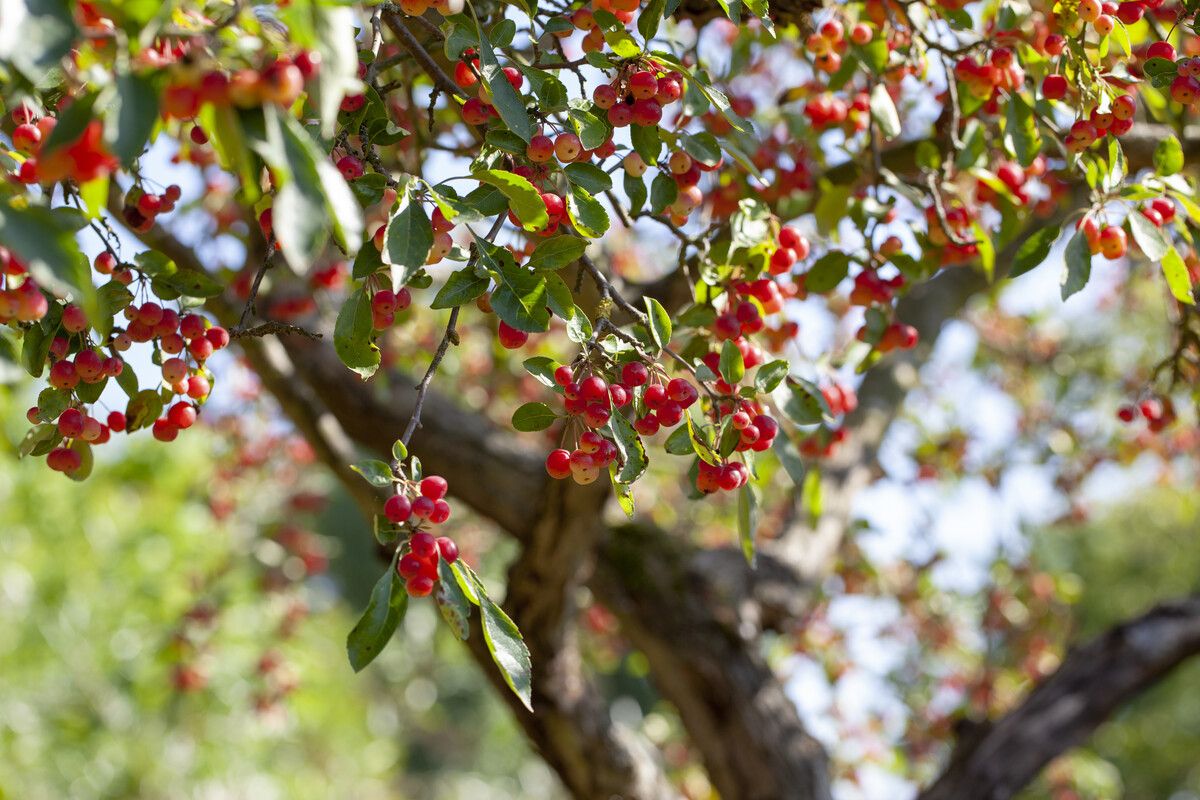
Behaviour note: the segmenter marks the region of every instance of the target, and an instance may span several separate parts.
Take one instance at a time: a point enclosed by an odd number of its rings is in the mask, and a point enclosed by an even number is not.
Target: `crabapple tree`
[[[612,620],[624,642],[645,652],[656,688],[673,706],[710,784],[723,798],[830,798],[834,771],[764,658],[761,634],[785,630],[831,660],[838,649],[818,624],[832,575],[848,593],[869,574],[852,542],[855,495],[879,476],[878,450],[942,327],[1022,274],[1054,272],[1064,302],[1099,280],[1121,297],[1157,297],[1146,354],[1122,372],[1093,370],[1091,403],[1072,398],[1076,412],[1120,420],[1124,432],[1072,459],[1047,455],[1067,496],[1101,460],[1128,461],[1128,444],[1167,461],[1193,455],[1200,330],[1193,289],[1200,276],[1192,110],[1200,98],[1200,49],[1194,0],[853,0],[677,0],[127,1],[12,0],[0,4],[0,97],[5,115],[0,163],[0,355],[42,382],[20,453],[75,481],[103,467],[95,452],[145,428],[166,447],[208,416],[236,414],[237,395],[221,378],[246,368],[371,519],[384,567],[346,649],[360,671],[392,640],[410,602],[432,602],[506,696],[531,742],[577,798],[688,796],[647,743],[614,721],[580,654],[578,611]],[[1128,698],[1200,648],[1199,602],[1189,598],[1153,611],[1025,679],[1037,688],[1002,705],[962,705],[992,718],[946,758],[950,727],[929,725],[924,798],[1009,798]],[[495,601],[454,540],[459,503],[516,541],[504,603]],[[1028,413],[1024,439],[1064,416],[1032,407],[1034,366],[1019,371],[1011,319],[995,306],[974,318],[989,357]],[[953,430],[914,449],[921,480],[963,474],[965,445]],[[654,498],[679,499],[675,521],[730,520],[727,542],[662,529]],[[915,577],[898,596],[923,626],[929,588]],[[1142,625],[1161,643],[1146,653],[1131,644]],[[630,518],[618,526],[604,514],[610,503]],[[1113,324],[1098,345],[1120,347]]]

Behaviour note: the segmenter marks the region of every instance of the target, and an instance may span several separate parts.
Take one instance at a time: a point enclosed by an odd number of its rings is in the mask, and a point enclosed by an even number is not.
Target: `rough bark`
[[[1118,626],[1069,653],[1057,671],[1042,681],[1019,706],[963,743],[953,755],[945,773],[921,795],[918,800],[1007,800],[1028,784],[1051,759],[1084,742],[1115,710],[1161,679],[1188,658],[1200,653],[1200,594],[1182,600],[1161,604],[1142,616]]]
[[[656,688],[676,707],[712,782],[722,800],[827,800],[831,797],[826,755],[821,745],[806,732],[795,706],[759,651],[758,636],[764,615],[755,599],[755,584],[782,583],[798,603],[806,596],[798,577],[783,565],[764,557],[761,576],[751,571],[741,554],[732,550],[702,551],[650,527],[629,526],[617,529],[603,542],[592,586],[599,598],[620,617],[622,633],[647,656]]]

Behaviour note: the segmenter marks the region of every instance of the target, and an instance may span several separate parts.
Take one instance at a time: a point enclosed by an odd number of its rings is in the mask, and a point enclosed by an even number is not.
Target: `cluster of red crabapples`
[[[384,330],[391,327],[395,322],[395,315],[407,309],[411,303],[411,293],[405,286],[394,292],[389,289],[378,289],[371,297],[372,328],[376,330]]]
[[[450,518],[451,508],[445,498],[448,488],[447,480],[437,475],[423,477],[419,482],[401,481],[398,485],[397,493],[389,497],[384,505],[384,515],[392,524],[409,528],[406,552],[401,555],[396,564],[397,573],[404,579],[408,595],[415,597],[425,597],[432,593],[437,583],[439,558],[452,565],[459,557],[458,545],[449,537],[433,535],[425,528],[440,525]]]
[[[809,34],[805,42],[805,48],[813,56],[814,66],[817,70],[831,75],[840,69],[842,62],[842,56],[846,51],[850,42],[860,46],[867,44],[874,38],[874,31],[871,26],[861,22],[857,23],[852,27],[848,42],[842,23],[836,19],[830,19],[822,24],[817,31]]]
[[[667,69],[652,60],[644,59],[638,63],[624,65],[614,80],[596,87],[592,97],[594,109],[607,119],[614,129],[628,126],[655,127],[662,121],[664,108],[678,101],[683,93],[683,74]],[[545,183],[550,174],[551,161],[565,164],[591,161],[594,157],[607,158],[617,151],[611,137],[593,149],[586,149],[577,133],[562,130],[553,137],[540,129],[529,141],[525,154],[530,164],[518,164],[512,172],[528,179],[541,191],[550,221],[538,234],[546,236],[553,234],[565,217],[565,207],[561,196],[546,190]],[[678,195],[666,210],[679,225],[705,199],[698,185],[702,173],[716,169],[720,164],[705,164],[679,149],[668,157],[667,171],[678,187]],[[456,64],[455,81],[466,90],[477,85],[479,96],[468,99],[461,108],[462,120],[471,125],[484,125],[498,116],[485,83],[479,80],[478,53],[468,48]],[[595,19],[587,9],[579,9],[572,18],[572,24],[603,41]],[[626,172],[633,177],[641,177],[650,166],[635,152],[630,152],[622,162]],[[521,91],[526,80],[519,70],[510,66],[501,70],[514,91]]]
[[[651,371],[639,360],[622,365],[620,381],[611,384],[599,375],[590,374],[577,381],[571,366],[561,365],[554,371],[554,380],[562,389],[565,408],[568,414],[582,421],[587,430],[580,434],[575,450],[555,449],[546,458],[546,471],[554,478],[561,479],[570,476],[579,484],[587,484],[596,480],[601,470],[616,461],[617,449],[613,443],[594,431],[609,423],[613,409],[623,409],[634,401],[634,389],[644,386],[641,402],[643,414],[634,418],[633,426],[638,433],[647,436],[657,433],[661,427],[671,428],[682,422],[686,409],[698,400],[699,394],[695,386],[684,378],[673,378],[665,384],[658,382],[651,383]]]
[[[962,83],[970,94],[978,99],[987,101],[984,109],[986,113],[994,113],[998,108],[1002,90],[1010,92],[1018,90],[1023,86],[1025,77],[1023,68],[1017,63],[1012,50],[1001,46],[992,50],[986,61],[977,61],[973,56],[965,56],[956,63],[954,70],[955,77]],[[995,108],[988,108],[986,104],[995,104]]]
[[[68,303],[61,306],[61,316],[48,347],[49,383],[52,388],[67,394],[67,406],[51,420],[48,412],[34,406],[26,414],[31,424],[55,420],[60,441],[47,455],[48,466],[59,472],[72,474],[82,466],[82,455],[71,443],[104,444],[114,432],[125,432],[132,412],[111,411],[103,422],[89,414],[78,389],[119,377],[127,366],[122,355],[136,343],[154,342],[156,351],[162,356],[161,369],[165,391],[180,398],[152,423],[152,436],[161,441],[173,441],[181,430],[191,427],[197,417],[197,406],[207,398],[212,387],[202,367],[210,356],[230,343],[229,332],[192,313],[182,315],[152,302],[127,305],[122,312],[127,327],[114,329],[102,345],[93,342],[89,334],[90,323],[80,306]],[[46,316],[50,302],[26,274],[23,266],[9,252],[0,249],[0,266],[7,282],[17,276],[25,278],[18,287],[0,292],[0,322],[34,322]],[[95,271],[125,284],[121,277],[132,275],[127,268],[120,267],[112,253],[103,252],[94,260]],[[14,300],[16,315],[7,315]],[[34,292],[41,302],[32,301]]]
[[[52,116],[42,116],[30,105],[23,103],[14,108],[11,116],[16,125],[11,136],[13,147],[27,157],[16,170],[15,177],[19,183],[51,185],[65,179],[70,179],[81,185],[109,174],[120,164],[105,146],[103,123],[99,120],[93,120],[87,124],[76,138],[42,157],[42,144],[56,127],[58,119]]]

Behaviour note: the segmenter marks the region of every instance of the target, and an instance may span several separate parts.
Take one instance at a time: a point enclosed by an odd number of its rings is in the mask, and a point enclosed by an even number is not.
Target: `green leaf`
[[[1087,283],[1090,278],[1092,256],[1087,239],[1081,230],[1076,232],[1068,242],[1064,254],[1065,267],[1061,282],[1061,297],[1065,300],[1082,289]]]
[[[548,306],[552,313],[568,321],[576,314],[577,310],[572,292],[560,276],[553,272],[539,273],[544,276],[546,283]]]
[[[421,203],[408,192],[404,193],[388,223],[384,239],[385,243],[382,254],[383,261],[395,267],[393,284],[404,285],[427,261],[434,238],[430,220]]]
[[[45,423],[35,425],[28,430],[18,445],[18,451],[19,457],[24,457],[43,454],[53,448],[61,438],[55,424]]]
[[[76,395],[82,402],[90,404],[94,403],[98,401],[106,386],[108,381],[107,376],[96,382],[88,383],[81,382],[75,390]]]
[[[516,625],[501,608],[488,597],[481,583],[476,578],[475,584],[482,616],[484,638],[488,648],[505,682],[526,708],[532,712],[531,694],[532,668],[530,654]]]
[[[16,208],[0,202],[0,243],[14,252],[26,265],[43,288],[68,295],[80,304],[89,320],[98,320],[101,314],[88,260],[77,248],[73,231],[60,210],[52,210],[39,206]]]
[[[38,419],[42,422],[51,422],[57,419],[70,404],[71,396],[70,392],[50,387],[47,387],[40,392],[37,399]]]
[[[510,252],[476,237],[475,242],[480,254],[481,263],[491,272],[498,285],[491,296],[491,304],[496,314],[510,326],[526,332],[542,332],[548,328],[550,316],[545,275],[532,272],[524,267],[517,265]]]
[[[744,375],[745,370],[743,358],[741,352],[732,340],[727,339],[723,344],[720,357],[719,368],[720,373],[725,382],[731,385],[737,385]]]
[[[295,118],[273,105],[264,106],[265,139],[252,142],[255,148],[272,169],[278,187],[273,207],[273,231],[288,264],[299,273],[306,272],[322,252],[330,233],[344,251],[351,255],[357,252],[362,240],[363,224],[361,208],[340,173],[321,150],[317,143]]]
[[[623,180],[623,188],[629,202],[629,210],[632,214],[636,214],[640,212],[645,204],[648,197],[647,189],[642,178],[625,173]]]
[[[611,464],[609,468],[610,480],[614,490],[615,495],[619,505],[628,518],[633,519],[635,511],[634,497],[630,485],[619,482],[616,464]]]
[[[512,425],[515,430],[522,432],[532,432],[545,430],[555,423],[558,417],[546,404],[538,402],[530,402],[522,405],[515,411],[512,417]]]
[[[80,196],[85,206],[87,219],[100,220],[108,198],[110,180],[110,175],[104,174],[83,184],[79,188]]]
[[[486,132],[485,141],[490,145],[504,151],[512,154],[524,156],[528,148],[528,144],[512,131],[504,129],[497,129]]]
[[[634,126],[629,127],[631,144],[635,152],[640,156],[647,165],[654,165],[657,161],[662,148],[661,137],[657,126]]]
[[[799,425],[812,425],[820,423],[827,417],[832,415],[823,394],[812,382],[789,376],[786,381],[791,394],[782,407],[783,412],[795,423]]]
[[[549,71],[531,67],[518,66],[529,81],[533,92],[538,101],[539,110],[544,114],[558,113],[568,109],[569,95],[565,85]]]
[[[385,462],[374,459],[367,459],[350,465],[350,469],[362,476],[369,484],[381,488],[385,488],[392,485],[394,477],[390,466]]]
[[[508,81],[497,59],[492,46],[487,36],[479,36],[480,71],[482,79],[493,99],[493,103],[505,125],[527,143],[535,133],[535,129],[521,97]]]
[[[869,104],[871,114],[883,137],[889,140],[898,136],[901,131],[900,119],[894,102],[886,87],[883,83],[877,83],[870,93]]]
[[[821,475],[819,469],[813,468],[805,475],[801,489],[800,503],[802,508],[807,512],[811,524],[815,524],[822,514],[822,488]]]
[[[92,473],[94,464],[94,456],[92,448],[90,444],[81,439],[75,439],[70,445],[70,449],[75,452],[80,456],[80,467],[66,475],[75,482],[81,482],[87,479]]]
[[[165,299],[174,299],[181,296],[196,298],[208,298],[217,296],[223,291],[224,287],[206,273],[191,270],[171,272],[152,278],[152,287],[157,294]]]
[[[529,258],[526,265],[536,271],[558,270],[578,260],[584,253],[587,245],[586,241],[575,236],[559,235],[542,241],[537,246]]]
[[[1135,209],[1129,213],[1128,218],[1131,232],[1134,240],[1145,256],[1152,261],[1161,261],[1171,247],[1171,244],[1160,227],[1156,226],[1140,212]]]
[[[476,273],[474,267],[469,266],[449,274],[445,283],[438,292],[431,304],[431,309],[444,309],[462,305],[476,299],[486,291],[490,282],[487,276],[480,277]]]
[[[113,91],[106,93],[106,102],[104,106],[105,139],[114,155],[120,160],[123,166],[129,166],[143,151],[158,119],[159,111],[159,100],[153,76],[133,73],[122,73],[117,76]]]
[[[600,146],[611,136],[611,130],[607,123],[599,117],[587,110],[572,108],[568,113],[583,146],[590,150]]]
[[[525,178],[510,172],[492,169],[474,172],[473,177],[483,183],[495,186],[508,198],[510,208],[521,222],[526,231],[536,231],[544,229],[550,222],[545,203],[541,198],[541,193]]]
[[[782,359],[778,359],[759,366],[754,381],[756,391],[763,394],[768,394],[774,391],[789,373],[789,365],[787,361]]]
[[[438,587],[434,599],[443,618],[460,640],[465,641],[469,638],[469,628],[468,619],[470,611],[470,602],[458,581],[452,566],[443,559],[438,558]]]
[[[617,475],[617,480],[622,483],[631,484],[643,475],[648,465],[648,457],[641,439],[625,415],[614,409],[606,428],[611,433],[621,458],[621,467]]]
[[[373,340],[371,301],[363,289],[351,294],[344,303],[336,320],[334,334],[334,347],[342,363],[365,379],[371,377],[379,367],[381,360],[380,350]]]
[[[0,61],[10,61],[27,79],[36,84],[47,80],[48,74],[72,48],[78,35],[72,13],[73,4],[63,0],[4,0],[0,5],[0,15],[3,19],[0,29]]]
[[[126,408],[127,431],[131,433],[140,429],[150,427],[163,411],[163,400],[157,391],[148,389],[140,391],[131,398]],[[131,371],[127,366],[125,371]]]
[[[593,14],[606,42],[614,54],[620,58],[627,59],[635,58],[641,54],[641,49],[628,32],[625,27],[612,13],[602,9],[595,9]]]
[[[647,295],[644,299],[647,310],[647,316],[652,337],[660,349],[666,349],[670,344],[673,332],[670,315],[658,300]]]
[[[972,226],[973,235],[975,239],[981,266],[990,283],[994,278],[996,252],[990,235],[979,222],[974,222]]]
[[[747,483],[740,488],[738,498],[738,520],[739,540],[743,554],[748,564],[753,567],[756,559],[755,550],[755,535],[757,528],[757,497],[751,484]]]
[[[524,360],[523,365],[527,372],[545,386],[553,388],[557,386],[554,376],[555,370],[560,366],[558,362],[551,358],[544,356],[535,356]]]
[[[1162,269],[1172,295],[1180,302],[1189,305],[1194,304],[1191,278],[1184,261],[1172,245],[1164,255],[1162,259]]]
[[[1013,94],[1006,104],[1006,116],[1004,136],[1005,147],[1018,161],[1024,167],[1030,166],[1040,151],[1042,144],[1041,137],[1031,106],[1018,94]]]
[[[651,0],[640,12],[637,24],[639,32],[647,43],[656,35],[666,7],[666,0]]]
[[[313,29],[316,36],[316,48],[322,57],[317,77],[317,103],[321,124],[321,135],[328,138],[335,136],[340,105],[345,95],[355,90],[359,85],[357,72],[359,63],[355,34],[355,12],[352,8],[331,3],[313,3],[295,4],[311,8],[314,19]]]
[[[260,196],[257,178],[258,163],[252,156],[249,142],[242,125],[242,119],[235,106],[206,104],[201,109],[198,119],[205,132],[221,166],[239,178],[239,198],[249,204],[255,202]]]
[[[846,253],[839,251],[830,251],[817,260],[805,275],[805,288],[808,292],[820,294],[831,291],[847,277],[851,259]]]
[[[392,564],[377,582],[372,590],[368,604],[363,614],[348,636],[346,645],[348,658],[355,672],[359,672],[378,656],[390,640],[407,610],[408,596],[403,583]]]
[[[460,560],[451,565],[451,571],[455,580],[458,584],[464,595],[471,604],[478,606],[480,602],[479,594],[476,585],[478,579],[470,568],[470,567]]]
[[[794,484],[803,485],[806,475],[806,469],[799,451],[791,440],[786,436],[777,436],[774,441],[774,449],[778,458]]]
[[[1015,255],[1012,267],[1008,277],[1013,278],[1026,273],[1045,262],[1061,233],[1061,229],[1056,226],[1048,226],[1038,230],[1028,237],[1020,246]]]
[[[590,321],[585,313],[577,306],[575,306],[571,315],[567,320],[566,331],[569,339],[574,342],[579,344],[583,344],[591,340],[593,332],[593,328]]]
[[[693,446],[689,429],[687,425],[681,425],[676,428],[668,437],[664,444],[664,450],[671,455],[687,456],[695,455],[695,449]]]
[[[650,192],[650,206],[653,213],[660,214],[678,198],[678,184],[664,172],[660,172],[652,181]]]
[[[714,167],[719,163],[722,157],[722,150],[719,142],[712,134],[705,132],[690,134],[685,133],[682,140],[683,148],[693,159],[709,167]]]
[[[722,461],[718,453],[714,451],[713,446],[702,437],[702,430],[698,429],[692,418],[690,413],[685,413],[684,419],[693,448],[701,460],[713,466],[720,466]]]
[[[853,184],[831,184],[821,180],[819,187],[819,196],[813,213],[816,219],[818,232],[836,237],[838,224],[846,215],[854,189]]]
[[[576,185],[572,185],[566,199],[568,218],[575,229],[583,236],[594,239],[599,237],[608,230],[610,223],[609,217],[602,204],[598,201],[585,189]]]
[[[361,248],[355,258],[352,267],[352,277],[357,280],[361,280],[371,276],[385,268],[380,251],[373,245]]]
[[[1184,165],[1184,157],[1181,145],[1177,137],[1171,133],[1159,141],[1155,148],[1153,159],[1155,170],[1159,175],[1166,176],[1176,174],[1181,171]]]
[[[120,387],[127,397],[132,398],[138,394],[139,390],[138,378],[135,370],[126,366],[116,378],[117,385]]]
[[[564,172],[570,182],[581,187],[594,195],[610,190],[612,186],[612,179],[606,172],[596,165],[588,163],[572,163],[564,167]]]

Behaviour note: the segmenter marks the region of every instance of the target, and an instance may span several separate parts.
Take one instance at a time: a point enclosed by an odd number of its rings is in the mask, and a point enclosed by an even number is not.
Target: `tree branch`
[[[1185,660],[1200,653],[1200,594],[1162,604],[1141,616],[1116,627],[1069,653],[1057,671],[1042,681],[1020,705],[968,741],[961,743],[941,777],[919,796],[919,800],[1006,800],[1025,787],[1050,760],[1087,740],[1115,710],[1163,678]]]

